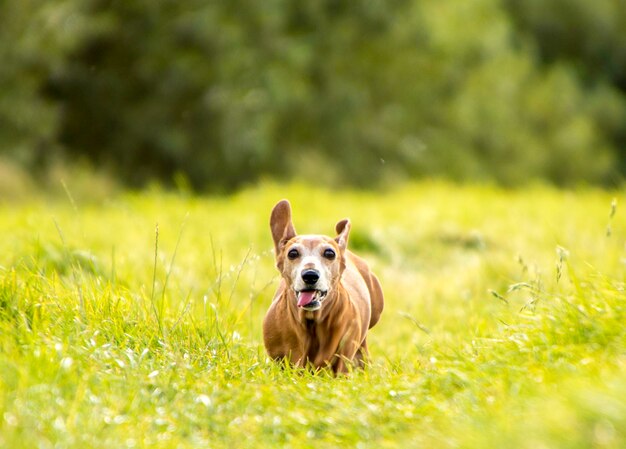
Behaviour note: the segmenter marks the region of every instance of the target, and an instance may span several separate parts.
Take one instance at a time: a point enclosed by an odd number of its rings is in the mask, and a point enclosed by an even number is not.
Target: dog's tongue
[[[302,291],[298,293],[298,301],[297,303],[298,307],[303,307],[311,303],[313,300],[315,296],[316,292],[315,290],[312,290],[308,291]]]

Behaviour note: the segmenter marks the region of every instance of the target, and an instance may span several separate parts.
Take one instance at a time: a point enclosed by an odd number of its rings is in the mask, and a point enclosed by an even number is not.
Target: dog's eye
[[[324,251],[323,256],[328,259],[331,260],[335,259],[336,255],[335,251],[334,250],[329,248]]]
[[[299,257],[299,253],[298,250],[294,249],[292,249],[288,251],[287,256],[290,260],[293,260]]]

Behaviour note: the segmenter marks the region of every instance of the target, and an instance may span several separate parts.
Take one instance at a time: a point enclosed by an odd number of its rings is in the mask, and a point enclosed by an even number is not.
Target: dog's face
[[[314,311],[320,309],[329,292],[335,288],[345,267],[345,253],[350,227],[349,220],[343,220],[337,224],[336,228],[338,235],[335,239],[321,235],[297,235],[291,221],[291,210],[288,202],[284,199],[273,208],[270,224],[275,246],[277,266],[289,288],[294,291],[297,306],[307,311]]]
[[[309,311],[319,310],[327,294],[337,283],[341,275],[343,253],[336,242],[329,237],[313,235],[295,236],[287,242],[281,253],[282,274],[288,284],[295,292],[297,299],[297,306]]]

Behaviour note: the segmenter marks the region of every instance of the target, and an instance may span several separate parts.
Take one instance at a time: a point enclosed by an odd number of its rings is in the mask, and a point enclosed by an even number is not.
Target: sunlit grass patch
[[[626,360],[624,248],[626,232],[619,204],[610,206],[615,195],[596,191],[565,192],[544,188],[510,192],[488,188],[461,188],[443,184],[420,184],[381,194],[362,192],[337,193],[300,186],[267,185],[229,197],[204,198],[158,192],[120,195],[99,206],[59,199],[49,203],[33,201],[0,209],[0,380],[0,447],[328,447],[347,446],[370,447],[622,447],[626,442]],[[268,227],[270,206],[285,196],[292,200],[296,230],[331,234],[336,221],[349,215],[354,227],[353,247],[369,260],[385,289],[386,310],[369,337],[372,358],[367,369],[336,380],[326,372],[302,371],[268,361],[261,343],[261,321],[278,281]]]

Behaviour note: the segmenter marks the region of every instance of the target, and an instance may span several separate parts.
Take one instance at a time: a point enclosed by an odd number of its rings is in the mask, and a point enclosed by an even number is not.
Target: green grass
[[[612,448],[626,447],[626,360],[625,225],[622,193],[585,190],[566,192],[540,187],[517,191],[423,183],[383,193],[333,192],[296,185],[266,185],[227,197],[203,198],[155,191],[139,194],[119,194],[102,204],[38,197],[0,207],[0,448],[245,447]],[[348,215],[353,221],[352,248],[367,258],[382,281],[387,305],[381,321],[370,333],[371,366],[346,378],[280,368],[265,358],[260,324],[277,282],[268,223],[271,206],[285,196],[292,201],[296,228],[302,232],[332,233],[336,221]],[[612,215],[612,199],[617,198],[617,211]]]

